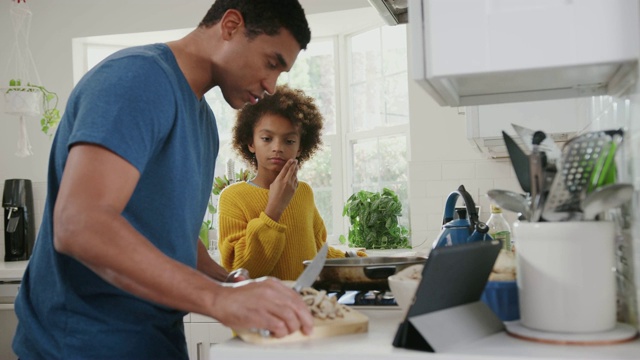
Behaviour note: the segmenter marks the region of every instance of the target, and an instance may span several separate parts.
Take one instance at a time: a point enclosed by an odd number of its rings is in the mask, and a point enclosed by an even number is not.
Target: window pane
[[[350,110],[350,130],[355,132],[369,130],[379,127],[395,125],[408,123],[408,94],[406,41],[397,41],[406,37],[406,26],[386,26],[353,36],[348,39],[350,47],[351,70],[349,82]]]
[[[379,81],[373,81],[368,83],[360,83],[351,85],[350,98],[351,130],[355,132],[379,127],[383,125],[383,118],[382,116],[384,112],[382,108],[384,104],[381,100],[381,85]]]
[[[381,52],[380,29],[375,29],[350,37],[349,46],[351,50],[351,62],[350,66],[351,76],[351,83],[367,82],[372,76],[376,77],[380,76],[381,70]]]
[[[399,25],[397,26],[388,26],[382,27],[382,51],[384,55],[382,59],[383,61],[383,73],[387,75],[401,72],[406,73],[407,69],[407,50],[406,41],[402,40],[406,38],[406,25]]]
[[[353,178],[352,189],[380,189],[383,187],[388,187],[390,183],[407,182],[407,144],[405,135],[396,135],[394,136],[384,137],[355,141],[352,146],[353,156]]]
[[[325,123],[323,131],[324,134],[335,134],[336,130],[336,95],[335,91],[336,71],[336,66],[334,52],[334,39],[313,40],[308,46],[306,50],[300,53],[290,72],[282,74],[278,80],[278,84],[287,83],[294,88],[300,88],[309,96],[313,97],[325,119]]]
[[[299,172],[298,177],[302,180],[310,184],[313,190],[316,204],[320,214],[324,221],[328,234],[333,234],[332,204],[333,200],[332,193],[332,186],[331,151],[330,146],[325,146],[321,150],[314,154],[312,158],[303,164]]]
[[[94,44],[86,44],[86,61],[87,71],[91,69],[105,58],[119,50],[125,47],[123,46],[108,45]]]
[[[230,143],[233,125],[235,124],[236,110],[231,107],[224,99],[219,87],[215,87],[205,94],[205,99],[211,108],[215,115],[220,141],[220,149],[215,166],[214,177],[222,177],[226,172],[226,165],[228,160],[232,159],[236,160],[235,169],[235,173],[242,169],[248,168],[244,163],[239,162],[239,158],[235,152],[231,147]]]
[[[384,98],[384,104],[386,107],[384,111],[386,121],[385,122],[388,126],[392,125],[409,124],[409,107],[407,79],[407,72],[399,74],[393,75],[385,78],[384,83],[384,88],[385,90],[382,95]]]
[[[362,190],[377,192],[386,187],[396,192],[403,205],[403,225],[408,226],[408,201],[407,178],[407,137],[403,135],[390,136],[356,141],[352,143],[353,163],[353,170],[352,193]]]
[[[231,137],[232,129],[235,122],[236,112],[224,99],[224,98],[219,87],[215,87],[205,94],[205,99],[214,113],[215,115],[218,131],[221,141],[228,141]]]

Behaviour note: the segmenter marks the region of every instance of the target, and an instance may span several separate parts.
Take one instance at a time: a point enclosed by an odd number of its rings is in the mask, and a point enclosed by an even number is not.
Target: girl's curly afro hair
[[[299,89],[293,89],[286,85],[278,85],[275,94],[266,96],[255,105],[245,105],[237,114],[237,118],[233,130],[232,146],[242,158],[257,171],[257,166],[254,155],[247,146],[253,142],[253,134],[256,123],[266,114],[279,115],[289,120],[295,126],[301,129],[300,154],[297,159],[299,164],[311,158],[314,153],[321,147],[322,143],[321,135],[323,126],[323,117],[315,104],[314,99]]]

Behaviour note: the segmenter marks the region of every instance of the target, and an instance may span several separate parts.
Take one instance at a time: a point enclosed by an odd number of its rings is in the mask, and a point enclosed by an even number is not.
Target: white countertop
[[[640,341],[636,340],[622,344],[601,346],[551,345],[522,340],[510,336],[505,332],[498,333],[466,346],[444,353],[434,353],[396,348],[391,345],[403,313],[399,310],[359,310],[370,318],[369,331],[362,334],[344,335],[289,344],[265,345],[256,345],[244,342],[237,337],[223,343],[211,346],[209,359],[249,359],[253,358],[286,360],[301,359],[309,360],[332,359],[444,359],[490,360],[501,359],[550,359],[559,360],[582,359],[638,359],[640,355]]]
[[[0,281],[10,281],[21,280],[28,263],[28,259],[24,261],[16,261],[8,262],[0,261]]]

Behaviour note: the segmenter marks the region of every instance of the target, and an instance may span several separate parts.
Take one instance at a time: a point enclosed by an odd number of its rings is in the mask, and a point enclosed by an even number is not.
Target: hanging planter
[[[42,132],[49,135],[52,130],[56,127],[60,120],[60,113],[57,108],[58,102],[58,95],[42,86],[31,52],[28,46],[28,38],[32,14],[25,0],[14,0],[10,13],[16,40],[12,48],[7,68],[9,73],[9,80],[3,83],[10,85],[0,89],[4,102],[4,113],[20,117],[20,136],[18,140],[18,150],[15,155],[22,157],[32,155],[30,142],[27,135],[25,118],[39,118]]]
[[[5,113],[17,116],[22,116],[37,117],[43,114],[42,104],[43,102],[43,96],[39,89],[34,87],[28,87],[12,86],[3,89],[5,105]]]
[[[18,116],[40,117],[41,128],[44,133],[48,135],[49,130],[55,128],[59,122],[61,117],[57,108],[58,102],[58,95],[42,86],[34,85],[29,83],[27,86],[21,86],[19,80],[11,80],[9,87],[0,89],[4,93],[5,109],[5,113]]]

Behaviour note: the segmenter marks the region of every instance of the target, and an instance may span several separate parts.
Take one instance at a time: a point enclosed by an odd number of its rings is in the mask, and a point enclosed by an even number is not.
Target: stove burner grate
[[[397,306],[394,296],[391,292],[369,291],[345,291],[343,292],[338,292],[330,294],[337,297],[338,303],[346,305],[361,306]]]

